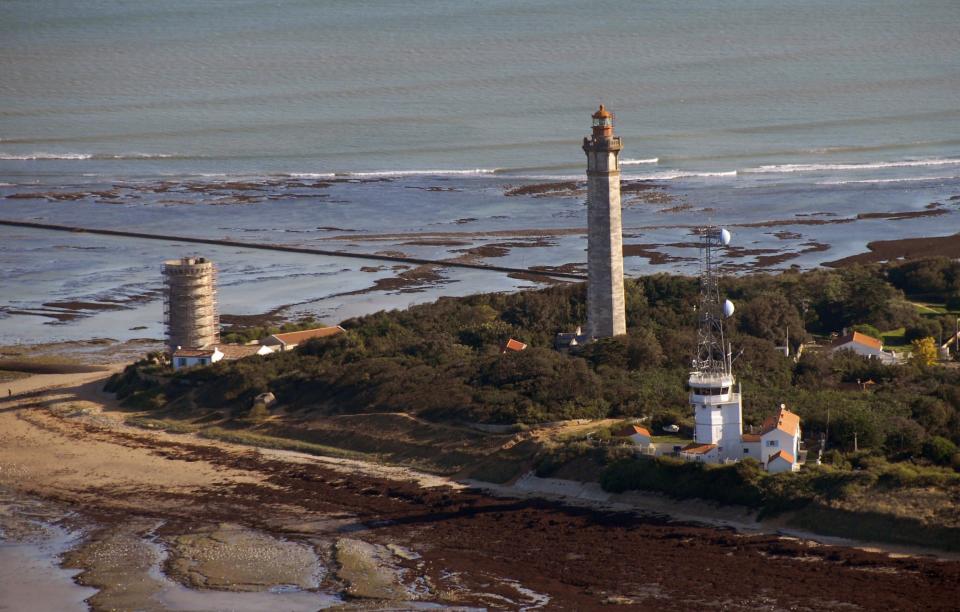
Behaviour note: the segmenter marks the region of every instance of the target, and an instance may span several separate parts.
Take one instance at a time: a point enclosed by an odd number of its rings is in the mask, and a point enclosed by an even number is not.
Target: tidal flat
[[[106,373],[62,374],[61,387],[45,378],[32,392],[27,378],[13,398],[0,398],[0,484],[8,494],[2,499],[5,551],[19,532],[40,533],[34,543],[48,550],[40,576],[51,576],[49,596],[57,609],[95,609],[384,609],[591,609],[612,603],[631,609],[685,610],[695,606],[754,609],[758,606],[800,609],[952,609],[960,579],[960,561],[916,553],[895,555],[762,532],[742,532],[708,521],[679,520],[622,505],[570,504],[537,496],[502,495],[471,488],[447,478],[361,461],[257,449],[186,435],[127,427],[125,414],[101,388]],[[710,567],[711,581],[703,581],[703,567]]]
[[[193,253],[211,258],[219,268],[219,306],[225,322],[244,324],[312,317],[333,323],[358,315],[478,292],[516,291],[569,280],[544,277],[536,272],[584,272],[586,242],[583,184],[579,177],[530,178],[526,176],[401,174],[361,178],[296,179],[288,176],[192,177],[103,182],[101,177],[71,178],[72,184],[38,185],[10,183],[0,184],[0,219],[218,240],[308,248],[362,255],[409,257],[438,262],[428,266],[160,240],[139,239],[1,226],[0,260],[9,290],[0,295],[0,343],[161,338],[163,331],[161,261]],[[860,261],[870,245],[883,240],[871,260],[899,255],[895,241],[936,235],[943,248],[924,247],[924,254],[951,253],[949,235],[960,206],[960,182],[953,178],[897,179],[897,167],[842,170],[850,181],[831,182],[815,171],[656,180],[624,176],[624,256],[628,276],[654,272],[695,273],[697,262],[696,230],[706,223],[723,224],[737,234],[737,248],[727,251],[724,272],[732,274],[807,269],[832,262]],[[454,263],[503,266],[531,271],[514,273],[455,268]]]

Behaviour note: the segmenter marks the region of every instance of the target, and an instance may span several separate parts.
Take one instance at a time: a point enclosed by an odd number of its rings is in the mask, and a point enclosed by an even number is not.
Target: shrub
[[[954,455],[958,452],[958,447],[950,440],[939,436],[935,436],[926,442],[923,447],[924,456],[935,464],[942,465],[950,464]]]
[[[853,326],[852,330],[866,335],[876,339],[881,340],[882,338],[882,333],[875,326],[868,324],[859,324]]]
[[[927,337],[934,338],[938,337],[941,332],[940,324],[937,321],[929,319],[920,319],[915,323],[906,327],[904,335],[904,339],[908,342],[912,342]]]

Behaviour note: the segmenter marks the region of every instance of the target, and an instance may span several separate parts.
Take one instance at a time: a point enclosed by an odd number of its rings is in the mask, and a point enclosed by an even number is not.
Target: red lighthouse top
[[[592,116],[593,137],[597,138],[608,138],[612,136],[613,132],[613,115],[601,104],[598,110]]]

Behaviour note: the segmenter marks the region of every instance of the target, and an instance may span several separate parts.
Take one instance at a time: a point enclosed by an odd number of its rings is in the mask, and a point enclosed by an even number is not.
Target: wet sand
[[[0,484],[24,495],[72,508],[94,551],[129,551],[130,560],[119,574],[103,554],[78,554],[70,563],[87,573],[78,578],[95,586],[111,581],[142,587],[140,597],[156,600],[172,580],[190,596],[198,585],[254,589],[278,582],[288,583],[298,596],[308,595],[347,607],[437,605],[519,609],[594,609],[614,602],[626,609],[756,608],[833,609],[855,606],[865,609],[952,610],[960,593],[960,562],[921,557],[893,558],[889,555],[768,535],[741,535],[727,528],[672,521],[664,517],[567,505],[539,498],[507,499],[403,469],[272,451],[261,451],[191,437],[128,428],[96,381],[31,394],[28,381],[20,398],[0,402]],[[242,559],[274,558],[283,547],[296,552],[285,575],[253,579]],[[121,607],[117,589],[102,589],[96,608]],[[166,555],[161,575],[154,555]],[[303,571],[311,565],[316,588]],[[252,593],[270,598],[270,590]]]
[[[864,253],[825,263],[828,267],[843,267],[858,264],[866,264],[905,259],[914,259],[928,257],[937,257],[960,258],[960,233],[951,236],[919,238],[871,242],[867,245],[869,252]]]

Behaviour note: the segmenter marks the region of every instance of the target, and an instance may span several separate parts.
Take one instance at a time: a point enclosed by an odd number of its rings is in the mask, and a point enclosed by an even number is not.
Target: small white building
[[[178,348],[172,355],[171,363],[174,369],[197,366],[205,366],[224,360],[230,361],[252,356],[269,354],[275,352],[269,346],[259,345],[246,345],[227,344],[210,347],[205,347],[197,349],[188,349]]]
[[[174,369],[180,369],[186,367],[201,366],[210,365],[219,361],[223,358],[223,354],[217,347],[194,349],[184,349],[178,348],[172,355],[171,363]]]
[[[322,338],[335,336],[346,331],[338,325],[337,326],[314,328],[300,331],[276,334],[272,335],[260,343],[270,347],[276,351],[286,351],[293,350],[298,345],[314,338]]]
[[[567,352],[575,350],[589,342],[589,338],[582,333],[582,329],[578,326],[574,332],[565,332],[557,333],[555,339],[555,350],[562,352]]]
[[[715,373],[692,372],[688,381],[690,392],[690,402],[694,415],[694,442],[696,446],[713,445],[718,460],[739,459],[742,429],[742,400],[732,373]]]
[[[635,425],[630,425],[617,432],[617,436],[629,438],[640,450],[645,450],[651,446],[652,437],[648,429]]]
[[[767,418],[764,422],[759,434],[751,435],[749,443],[746,439],[748,434],[744,436],[744,456],[753,456],[769,471],[799,471],[799,459],[801,452],[801,433],[799,416],[787,409],[782,404],[777,414]],[[778,462],[789,461],[789,469],[780,469],[781,464],[771,464],[775,456]],[[758,443],[753,441],[756,437],[760,437]],[[748,454],[748,450],[754,450]]]
[[[766,466],[767,471],[773,473],[779,473],[784,472],[797,471],[799,468],[794,456],[782,450],[781,450],[770,456]]]
[[[717,463],[721,462],[721,457],[716,444],[706,444],[694,442],[680,449],[680,457],[686,460],[708,463]]]
[[[894,353],[883,350],[883,346],[881,341],[865,334],[855,331],[838,338],[833,342],[830,349],[831,353],[835,353],[844,350],[850,350],[857,354],[865,357],[879,359],[883,364],[892,365],[898,363],[898,358]]]

